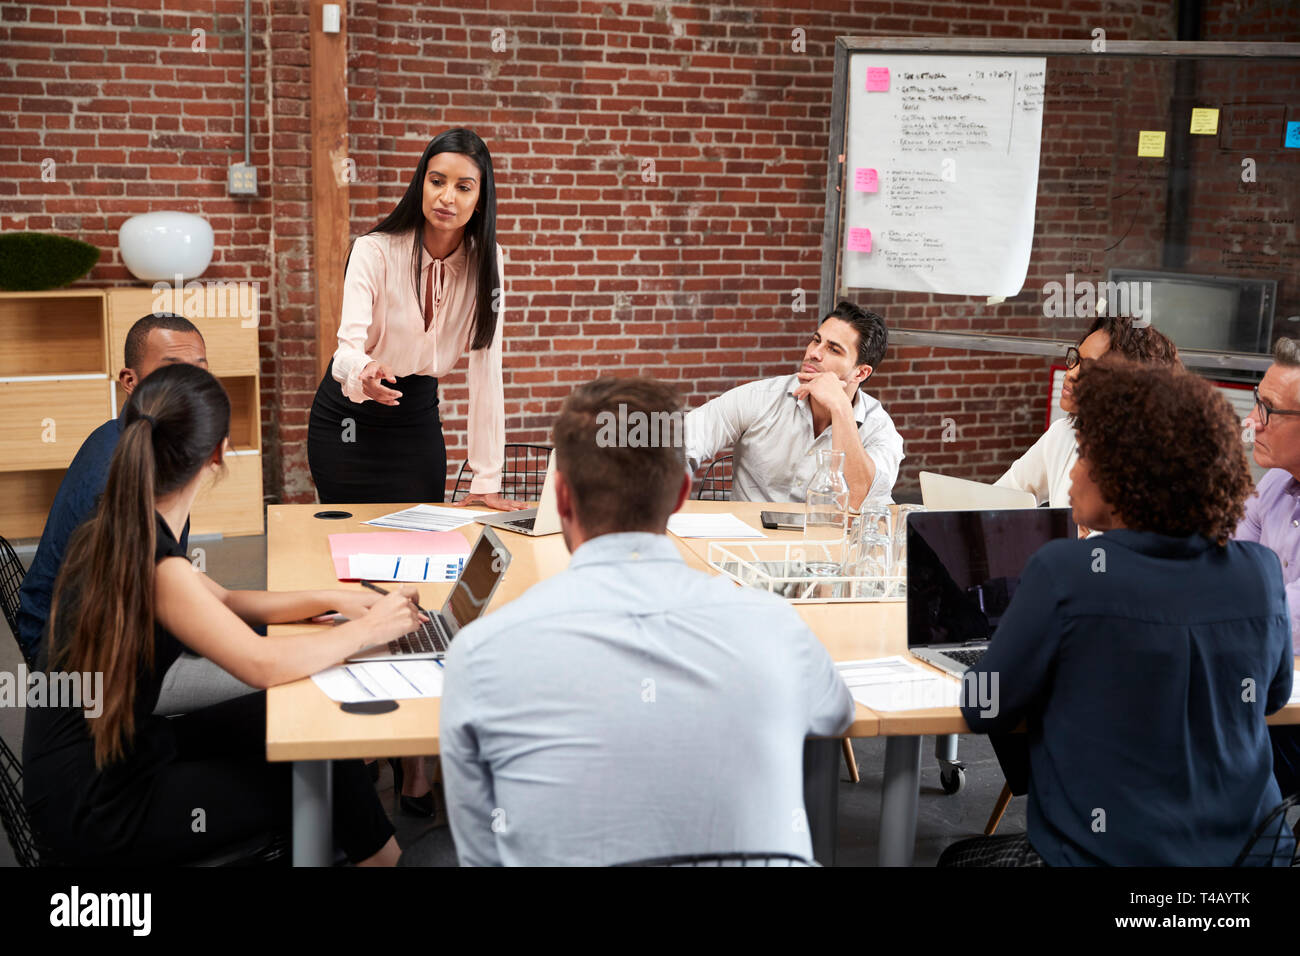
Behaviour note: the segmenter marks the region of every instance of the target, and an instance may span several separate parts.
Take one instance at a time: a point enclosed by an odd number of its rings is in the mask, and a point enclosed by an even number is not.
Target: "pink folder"
[[[470,544],[464,536],[455,531],[429,532],[405,531],[386,531],[366,533],[342,533],[329,535],[330,548],[336,575],[340,581],[357,580],[349,576],[349,556],[356,554],[378,554],[407,555],[416,554],[469,556]]]

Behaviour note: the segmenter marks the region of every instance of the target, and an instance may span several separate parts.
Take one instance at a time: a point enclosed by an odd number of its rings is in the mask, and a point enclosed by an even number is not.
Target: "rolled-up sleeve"
[[[752,402],[747,402],[748,393],[762,382],[739,386],[687,413],[684,420],[684,434],[688,467],[693,472],[723,449],[732,447],[748,426],[749,415],[747,411]]]
[[[468,377],[469,396],[468,435],[468,460],[473,476],[470,487],[470,494],[487,494],[499,492],[501,488],[505,441],[503,363],[503,330],[505,318],[504,273],[504,257],[498,244],[497,251],[498,274],[502,285],[493,300],[497,312],[495,335],[489,348],[470,351]]]
[[[333,363],[333,377],[340,383],[343,394],[357,404],[367,400],[361,382],[361,373],[372,360],[367,351],[366,344],[374,319],[375,307],[385,280],[386,265],[381,249],[371,236],[362,236],[355,241],[346,271],[341,317]]]
[[[873,412],[881,417],[871,432],[863,438],[863,448],[875,466],[875,475],[866,499],[890,497],[904,456],[904,442],[888,414],[880,407]]]

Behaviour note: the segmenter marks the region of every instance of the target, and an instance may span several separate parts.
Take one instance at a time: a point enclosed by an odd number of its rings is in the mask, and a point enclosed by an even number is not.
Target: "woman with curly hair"
[[[1258,544],[1230,540],[1252,487],[1237,417],[1208,383],[1188,373],[1108,357],[1084,364],[1074,387],[1079,457],[1071,472],[1074,520],[1103,533],[1088,540],[1054,540],[1039,550],[1025,567],[1020,586],[973,678],[994,689],[995,708],[962,707],[972,732],[1008,732],[1026,723],[1030,770],[1027,836],[991,837],[956,844],[946,851],[940,865],[1228,865],[1282,796],[1274,778],[1265,716],[1287,704],[1294,667],[1281,565],[1274,552]],[[1295,844],[1279,819],[1278,864],[1289,862]]]
[[[1041,506],[1045,501],[1052,507],[1069,507],[1070,474],[1077,456],[1076,439],[1073,419],[1076,409],[1073,392],[1081,361],[1097,359],[1106,354],[1115,354],[1136,362],[1164,367],[1180,367],[1176,345],[1152,326],[1135,327],[1131,318],[1101,316],[1096,318],[1075,347],[1066,350],[1066,370],[1058,406],[1068,414],[1054,421],[1030,449],[1021,456],[995,484],[1033,492]]]

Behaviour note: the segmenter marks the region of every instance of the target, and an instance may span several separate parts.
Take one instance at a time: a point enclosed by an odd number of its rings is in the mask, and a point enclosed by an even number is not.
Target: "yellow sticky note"
[[[1218,130],[1219,116],[1219,110],[1212,108],[1194,108],[1191,115],[1190,128],[1190,133],[1200,135],[1216,135]]]
[[[1166,131],[1150,131],[1142,130],[1139,134],[1138,156],[1160,158],[1164,156]]]

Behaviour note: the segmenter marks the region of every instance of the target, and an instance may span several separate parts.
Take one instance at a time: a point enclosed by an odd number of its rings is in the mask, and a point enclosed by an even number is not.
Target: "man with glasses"
[[[1032,492],[1041,506],[1045,501],[1052,508],[1070,507],[1070,472],[1078,456],[1073,419],[1076,408],[1073,396],[1073,386],[1083,359],[1094,360],[1112,351],[1138,363],[1166,366],[1178,365],[1177,349],[1172,341],[1152,327],[1134,327],[1131,317],[1098,316],[1076,346],[1066,350],[1066,371],[1058,406],[1068,414],[1054,421],[1038,440],[995,484]]]
[[[1293,647],[1300,651],[1300,339],[1280,338],[1273,347],[1273,362],[1255,391],[1255,407],[1244,423],[1244,438],[1254,440],[1254,460],[1262,467],[1270,469],[1257,485],[1256,494],[1247,500],[1246,512],[1235,533],[1235,539],[1261,543],[1276,552],[1281,562],[1291,620]],[[1274,772],[1284,795],[1300,791],[1300,727],[1270,727],[1274,750]]]

